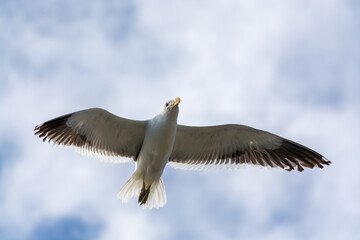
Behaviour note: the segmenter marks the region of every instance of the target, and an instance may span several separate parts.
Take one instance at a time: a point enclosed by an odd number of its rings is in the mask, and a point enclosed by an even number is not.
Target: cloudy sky
[[[360,145],[360,5],[358,1],[344,0],[310,1],[262,0],[214,1],[69,1],[41,0],[25,1],[1,0],[0,8],[0,239],[14,239],[190,239],[358,239],[360,235],[360,163],[358,152]],[[151,118],[160,111],[165,101],[176,97],[182,98],[178,123],[190,125],[211,125],[229,123],[239,123],[266,130],[299,142],[325,155],[333,164],[323,169],[307,169],[302,173],[248,166],[235,171],[188,171],[166,168],[163,176],[169,201],[164,208],[148,211],[139,207],[135,199],[124,205],[115,196],[132,173],[135,164],[110,164],[79,155],[72,150],[45,144],[32,134],[34,126],[52,118],[85,108],[100,107],[120,116],[141,120]]]

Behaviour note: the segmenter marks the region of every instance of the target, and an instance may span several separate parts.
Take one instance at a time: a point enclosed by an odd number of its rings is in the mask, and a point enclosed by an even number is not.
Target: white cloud
[[[6,47],[1,57],[0,143],[6,141],[16,146],[17,153],[9,160],[1,158],[0,223],[1,233],[10,238],[26,238],[45,221],[72,216],[88,221],[102,222],[101,239],[127,238],[136,239],[182,238],[232,239],[236,237],[259,239],[334,239],[344,236],[348,239],[360,234],[358,228],[360,221],[360,167],[355,154],[360,142],[358,120],[360,116],[358,108],[359,47],[354,44],[359,33],[354,23],[356,15],[345,1],[316,2],[284,1],[212,1],[202,2],[184,1],[173,3],[164,1],[114,2],[65,3],[36,1],[18,7],[11,2],[4,3],[5,14],[1,14],[2,29],[1,42]],[[246,124],[267,130],[300,142],[321,152],[333,162],[332,166],[298,173],[288,173],[280,170],[246,167],[237,171],[184,172],[166,168],[164,175],[169,203],[162,209],[149,212],[138,207],[135,200],[125,205],[114,198],[133,170],[133,164],[122,165],[106,164],[77,155],[68,149],[50,147],[34,137],[32,130],[36,124],[65,113],[95,106],[105,108],[114,113],[129,118],[145,119],[155,115],[165,101],[178,96],[182,98],[179,123],[193,125],[203,125],[233,122]]]

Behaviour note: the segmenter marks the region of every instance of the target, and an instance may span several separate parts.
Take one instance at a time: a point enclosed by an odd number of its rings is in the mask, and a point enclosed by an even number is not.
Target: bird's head
[[[178,96],[176,99],[167,101],[164,105],[163,111],[161,111],[165,114],[169,114],[174,115],[177,117],[179,110],[178,106],[180,102],[180,98]]]

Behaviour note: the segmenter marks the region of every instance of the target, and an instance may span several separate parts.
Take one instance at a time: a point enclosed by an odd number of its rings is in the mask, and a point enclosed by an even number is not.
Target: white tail
[[[151,186],[149,195],[147,200],[145,204],[143,205],[142,206],[147,209],[157,208],[161,207],[165,205],[167,201],[165,187],[162,178],[160,178],[152,183]]]
[[[142,178],[134,173],[130,178],[125,184],[122,188],[116,196],[122,200],[122,202],[128,202],[132,197],[137,196],[138,196],[141,190],[143,182]]]
[[[161,178],[157,180],[156,180],[151,184],[150,191],[148,197],[146,201],[142,206],[143,208],[148,209],[157,208],[161,207],[165,205],[167,201],[165,187],[162,178]],[[142,177],[133,174],[116,196],[119,198],[124,202],[128,202],[131,198],[135,196],[139,196],[140,193],[143,186],[143,181]]]

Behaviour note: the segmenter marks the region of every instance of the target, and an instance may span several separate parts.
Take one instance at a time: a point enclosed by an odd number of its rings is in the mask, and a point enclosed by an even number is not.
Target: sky
[[[357,151],[360,146],[360,5],[358,1],[344,0],[310,1],[260,0],[156,1],[35,0],[31,1],[1,0],[0,6],[0,239],[71,239],[266,239],[360,239],[360,163]],[[306,169],[302,173],[260,167],[244,166],[237,170],[186,171],[167,167],[163,175],[168,201],[164,208],[145,210],[138,206],[136,198],[125,204],[116,198],[117,193],[133,172],[135,163],[113,164],[79,155],[71,149],[52,146],[34,136],[33,128],[38,124],[64,114],[88,108],[99,107],[123,117],[142,120],[149,119],[159,113],[166,100],[181,97],[179,124],[202,126],[234,123],[247,125],[268,131],[301,143],[323,154],[332,164],[321,169]]]

